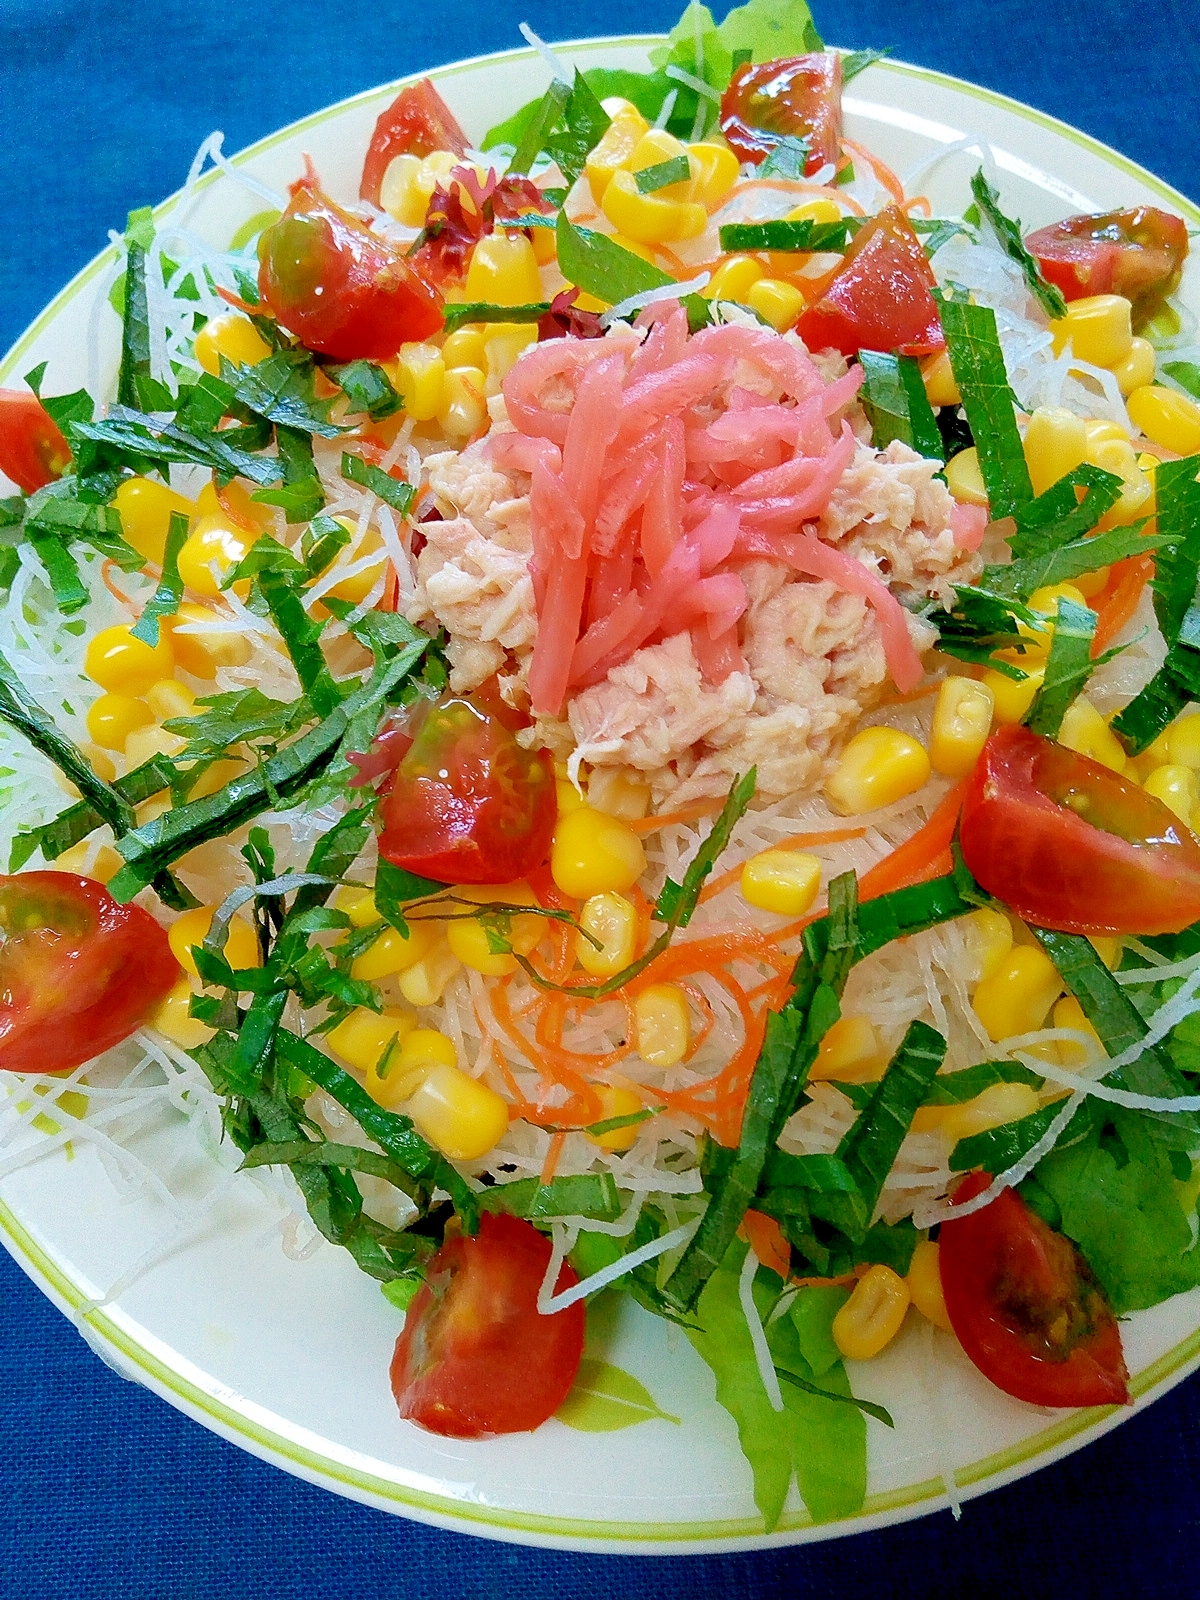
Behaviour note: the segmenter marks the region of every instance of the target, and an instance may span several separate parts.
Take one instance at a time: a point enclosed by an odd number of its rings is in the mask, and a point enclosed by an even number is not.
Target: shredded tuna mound
[[[934,634],[910,610],[976,576],[982,522],[952,500],[933,462],[898,442],[873,450],[855,400],[861,372],[814,361],[797,338],[730,323],[689,335],[684,311],[660,304],[601,340],[558,340],[531,348],[509,372],[489,435],[463,450],[427,458],[428,483],[442,520],[427,521],[408,617],[447,629],[454,691],[465,692],[497,673],[506,698],[533,713],[530,737],[576,765],[632,769],[650,784],[656,801],[718,795],[753,762],[764,798],[803,792],[817,786],[858,718],[889,691],[915,689]]]

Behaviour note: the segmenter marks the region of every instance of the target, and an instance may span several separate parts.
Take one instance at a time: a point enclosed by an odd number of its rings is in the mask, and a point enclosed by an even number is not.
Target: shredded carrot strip
[[[837,829],[793,835],[774,845],[772,849],[791,850],[849,841],[863,837],[867,829],[861,827]],[[741,877],[742,868],[739,864],[709,881],[699,897],[702,903],[713,897]]]
[[[132,613],[137,610],[131,598],[118,587],[113,579],[112,574],[116,569],[116,563],[107,558],[102,563],[101,572],[102,580],[109,592],[127,609]]]
[[[557,1132],[551,1136],[546,1156],[540,1173],[540,1183],[545,1184],[550,1183],[554,1176],[566,1137],[564,1132]]]
[[[828,1286],[847,1287],[856,1283],[860,1274],[855,1272],[837,1277],[789,1277],[788,1282],[792,1285],[801,1287],[810,1286]]]
[[[911,216],[914,211],[918,211],[922,216],[927,218],[932,215],[932,206],[930,200],[925,195],[921,195],[907,199],[904,206],[905,211]]]
[[[764,1213],[751,1209],[746,1211],[738,1230],[746,1239],[759,1262],[773,1271],[786,1282],[789,1274],[791,1258],[791,1249],[777,1221]]]
[[[965,795],[968,780],[963,780],[947,793],[923,827],[862,876],[859,883],[859,900],[866,901],[900,888],[927,881],[950,870],[952,864],[949,851]]]
[[[866,162],[872,169],[877,179],[892,196],[898,206],[904,207],[906,198],[899,178],[886,164],[871,152],[856,142],[843,136],[842,143],[856,157]]]
[[[1146,584],[1156,571],[1152,556],[1131,556],[1113,565],[1108,584],[1097,600],[1098,621],[1091,648],[1091,655],[1094,659],[1103,653],[1132,618],[1136,611]]]
[[[625,825],[638,834],[650,834],[670,825],[688,823],[719,812],[724,802],[720,799],[708,798],[695,801],[673,812],[661,813],[630,821]]]

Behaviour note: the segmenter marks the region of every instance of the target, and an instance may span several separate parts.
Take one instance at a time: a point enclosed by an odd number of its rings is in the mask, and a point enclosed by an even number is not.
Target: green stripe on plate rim
[[[587,1521],[517,1513],[411,1489],[328,1458],[258,1424],[199,1388],[141,1345],[101,1311],[86,1312],[81,1319],[157,1387],[175,1398],[183,1409],[206,1418],[277,1462],[337,1488],[444,1520],[552,1538],[638,1543],[695,1543],[764,1537],[760,1520],[751,1518],[677,1523],[631,1523]],[[1006,96],[943,73],[889,59],[875,64],[870,70],[941,84],[1049,129],[1133,177],[1182,210],[1200,226],[1200,210],[1182,194],[1104,143],[1053,117]],[[1018,1469],[1117,1419],[1124,1407],[1099,1407],[1076,1412],[1009,1448],[955,1470],[956,1487],[966,1490]],[[356,107],[395,93],[402,85],[426,76],[443,81],[477,69],[482,63],[531,58],[533,50],[518,49],[463,61],[362,92],[277,131],[230,158],[242,166],[287,139]],[[12,1254],[21,1256],[61,1301],[78,1313],[89,1297],[40,1247],[6,1204],[0,1201],[0,1225]],[[7,378],[49,324],[99,273],[118,262],[118,250],[111,245],[84,268],[44,309],[0,363],[0,379]],[[932,1478],[867,1498],[857,1516],[821,1526],[825,1532],[945,1497],[943,1479]],[[1139,1399],[1200,1363],[1200,1328],[1130,1380],[1131,1395]],[[662,43],[662,35],[635,35],[574,42],[560,46],[581,53]],[[815,1527],[807,1511],[783,1514],[776,1532],[793,1532]],[[178,199],[179,191],[154,208],[156,218],[168,212]],[[214,168],[199,179],[198,188],[211,184],[221,174]]]

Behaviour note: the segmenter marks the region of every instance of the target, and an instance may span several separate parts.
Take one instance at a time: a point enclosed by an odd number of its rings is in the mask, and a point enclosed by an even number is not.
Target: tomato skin
[[[62,477],[71,462],[71,452],[63,435],[36,396],[31,392],[0,389],[0,471],[27,495]]]
[[[67,1072],[123,1040],[141,1026],[182,973],[161,926],[141,907],[118,904],[103,886],[90,879],[52,870],[0,877],[0,1054],[1,1069],[30,1072]]]
[[[379,848],[385,859],[420,875],[453,884],[507,884],[523,878],[547,860],[558,810],[553,764],[546,751],[524,751],[502,718],[461,697],[449,697],[430,710],[398,768],[381,808],[383,827]]]
[[[413,271],[401,250],[370,230],[331,201],[320,190],[312,173],[292,187],[290,203],[280,219],[263,233],[260,243],[259,292],[267,308],[305,347],[343,362],[359,358],[383,361],[396,354],[403,342],[422,340],[442,328],[441,297]]]
[[[839,266],[823,284],[819,295],[800,316],[796,329],[810,350],[836,349],[848,357],[861,349],[923,355],[944,348],[945,340],[932,290],[936,280],[918,237],[902,210],[891,204],[861,228]]]
[[[1178,932],[1200,918],[1200,842],[1169,809],[1139,786],[1093,761],[1018,726],[1004,726],[992,733],[968,782],[960,827],[960,842],[966,865],[979,883],[1025,919],[1040,926],[1074,933],[1145,934]]]
[[[1117,1320],[1089,1268],[1072,1243],[1032,1212],[1012,1189],[1007,1189],[980,1211],[944,1222],[939,1233],[939,1264],[947,1313],[966,1354],[989,1381],[1017,1399],[1044,1406],[1071,1407],[1129,1403],[1127,1375]],[[960,1205],[982,1193],[993,1181],[987,1173],[973,1173],[959,1187],[952,1200]]]
[[[465,155],[468,145],[466,135],[428,77],[415,84],[407,86],[379,117],[366,155],[360,187],[360,198],[379,207],[383,178],[389,164],[399,154],[426,156],[438,150],[449,150],[460,157]]]
[[[842,66],[839,54],[823,52],[756,64],[747,62],[734,73],[720,103],[719,125],[729,144],[742,160],[760,164],[776,146],[781,135],[806,139],[809,151],[804,172],[809,175],[838,160],[841,153],[842,115]]]
[[[1121,211],[1073,216],[1029,234],[1025,242],[1047,279],[1061,290],[1067,300],[1115,292],[1133,302],[1135,325],[1141,325],[1177,286],[1190,245],[1186,225],[1181,219],[1154,207],[1138,207]]]
[[[551,1257],[551,1243],[528,1222],[511,1216],[483,1213],[478,1236],[450,1238],[430,1261],[425,1282],[411,1303],[391,1364],[391,1385],[401,1415],[436,1434],[464,1438],[532,1430],[548,1419],[565,1400],[577,1373],[584,1343],[585,1309],[582,1300],[548,1317],[537,1313],[537,1295]],[[564,1261],[554,1291],[561,1292],[579,1281],[571,1265]]]

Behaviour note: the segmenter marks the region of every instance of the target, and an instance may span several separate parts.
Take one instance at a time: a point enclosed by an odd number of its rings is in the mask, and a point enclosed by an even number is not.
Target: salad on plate
[[[567,71],[544,44],[549,88],[473,144],[429,79],[405,87],[374,128],[357,193],[327,194],[314,164],[221,249],[187,229],[188,187],[169,216],[131,215],[110,296],[121,338],[113,385],[54,394],[42,366],[0,402],[0,673],[8,875],[0,879],[0,1050],[8,1147],[25,1161],[84,1136],[113,1149],[164,1091],[219,1161],[279,1199],[287,1235],[343,1248],[396,1310],[390,1389],[406,1423],[455,1438],[669,1420],[639,1381],[608,1365],[587,1309],[622,1294],[695,1346],[736,1424],[765,1528],[776,1526],[793,1482],[815,1521],[853,1515],[866,1495],[869,1428],[893,1423],[859,1378],[910,1320],[1016,1400],[1047,1408],[1119,1406],[1130,1399],[1120,1319],[1200,1284],[1200,348],[1178,290],[1189,244],[1183,220],[1151,206],[1069,217],[1026,235],[985,145],[959,215],[946,216],[842,127],[842,87],[879,56],[825,49],[806,7],[750,0],[719,23],[694,0],[647,71]]]

